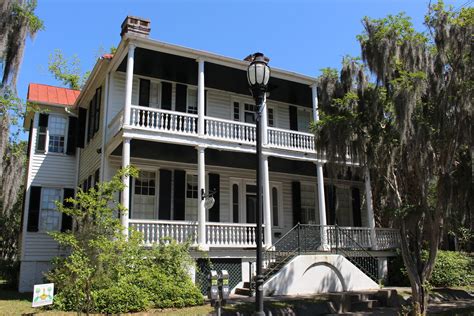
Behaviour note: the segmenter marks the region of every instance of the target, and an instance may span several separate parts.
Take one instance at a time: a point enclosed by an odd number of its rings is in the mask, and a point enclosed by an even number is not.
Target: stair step
[[[235,294],[245,296],[252,296],[252,291],[248,288],[238,288],[235,290]]]
[[[379,302],[376,300],[363,300],[365,301],[360,301],[352,302],[351,307],[351,311],[354,312],[359,312],[368,311],[374,308],[379,306]]]

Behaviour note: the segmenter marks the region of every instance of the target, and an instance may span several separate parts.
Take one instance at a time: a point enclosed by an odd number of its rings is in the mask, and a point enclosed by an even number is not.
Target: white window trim
[[[154,172],[155,174],[155,193],[154,200],[155,208],[154,206],[153,214],[154,220],[158,220],[159,208],[159,169],[147,167],[139,167],[139,171]],[[133,208],[135,200],[135,177],[133,177],[132,180],[131,189],[130,187],[131,192],[132,192],[130,201],[132,208],[132,217],[133,215]]]
[[[198,88],[193,86],[185,85],[187,86],[186,101],[186,113],[189,113],[189,108],[190,92],[191,90],[196,91],[196,113],[194,114],[198,114],[198,106],[199,100],[198,102],[199,97],[198,92]]]
[[[44,234],[48,233],[48,231],[44,231],[40,229],[41,227],[41,214],[43,210],[42,206],[43,202],[43,190],[46,189],[51,189],[60,190],[60,201],[64,201],[64,188],[60,187],[44,186],[40,186],[41,187],[40,202],[40,206],[38,222],[38,233],[42,233]],[[61,231],[62,223],[62,214],[59,210],[55,209],[59,214],[59,219],[58,230],[52,230],[55,231]]]
[[[271,216],[272,228],[276,229],[280,229],[284,227],[283,220],[283,197],[282,184],[279,182],[270,182],[270,204]],[[273,225],[273,200],[272,191],[273,187],[277,189],[278,199],[278,226]]]
[[[46,141],[44,153],[47,154],[51,155],[64,156],[66,155],[68,139],[69,121],[68,116],[65,116],[60,114],[54,113],[52,113],[48,115],[48,126],[46,129]],[[64,145],[63,152],[51,152],[49,151],[50,129],[50,118],[52,117],[59,117],[65,119],[64,143]],[[37,132],[39,135],[39,114],[38,116]],[[91,138],[90,143],[92,140]]]

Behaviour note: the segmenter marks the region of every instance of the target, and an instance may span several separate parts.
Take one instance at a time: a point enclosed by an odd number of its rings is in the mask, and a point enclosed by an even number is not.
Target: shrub
[[[120,221],[113,215],[124,210],[113,197],[118,190],[124,189],[121,179],[127,171],[120,171],[110,182],[102,183],[86,192],[79,190],[75,199],[68,199],[69,207],[57,204],[60,211],[72,216],[77,227],[72,232],[52,233],[53,237],[63,246],[68,248],[70,254],[63,258],[56,258],[53,262],[53,268],[47,275],[48,279],[55,284],[58,291],[54,303],[55,308],[68,311],[87,312],[120,313],[143,311],[150,307],[180,307],[203,304],[203,297],[191,280],[187,271],[194,262],[188,252],[189,245],[168,241],[149,249],[141,246],[142,235],[131,228],[128,239],[122,235]]]
[[[474,276],[473,271],[474,265],[474,258],[468,254],[460,252],[447,251],[439,250],[438,253],[433,271],[429,282],[432,286],[437,287],[470,286],[474,285]],[[389,261],[389,285],[404,286],[408,286],[410,285],[401,255],[400,253]],[[423,252],[422,258],[426,260],[428,256],[427,252]]]

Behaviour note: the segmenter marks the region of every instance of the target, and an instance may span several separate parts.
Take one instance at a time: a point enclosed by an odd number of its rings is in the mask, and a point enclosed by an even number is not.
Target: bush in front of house
[[[439,250],[436,260],[432,275],[429,282],[432,286],[437,287],[474,286],[474,258],[469,254],[461,252]],[[400,252],[397,256],[390,259],[388,269],[388,284],[394,286],[410,286],[409,280],[403,262]],[[428,257],[428,254],[425,250],[422,257],[425,261]]]
[[[59,210],[72,217],[75,224],[73,231],[51,233],[60,245],[67,248],[69,255],[53,259],[53,269],[46,275],[50,282],[54,282],[57,292],[54,302],[54,308],[66,311],[88,312],[98,312],[112,314],[142,311],[150,308],[183,307],[203,304],[203,296],[193,283],[188,273],[190,268],[194,263],[188,252],[189,244],[178,244],[170,239],[150,249],[141,245],[142,235],[131,228],[128,239],[122,232],[122,228],[116,214],[125,211],[115,198],[117,192],[123,189],[122,176],[136,176],[136,169],[123,169],[109,182],[101,183],[86,192],[79,190],[75,198],[67,199],[66,205],[57,204]]]

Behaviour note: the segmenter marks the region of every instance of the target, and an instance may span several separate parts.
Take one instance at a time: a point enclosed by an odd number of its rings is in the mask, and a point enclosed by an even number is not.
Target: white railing
[[[287,149],[305,151],[309,151],[313,152],[315,149],[315,140],[313,134],[282,129],[270,127],[268,129],[268,142],[270,146],[283,149]]]
[[[326,231],[326,238],[328,245],[332,247],[347,248],[355,248],[359,247],[370,248],[372,247],[371,234],[371,229],[364,227],[345,227],[327,226],[323,226]]]
[[[179,243],[183,243],[188,241],[192,244],[197,244],[197,223],[190,221],[179,221],[157,220],[152,220],[130,219],[129,222],[130,226],[134,228],[138,231],[143,234],[143,240],[145,245],[149,245],[160,242],[169,243],[170,239],[176,240]]]
[[[376,228],[375,232],[376,234],[377,249],[379,250],[394,249],[400,247],[400,234],[398,229],[386,228]]]
[[[256,224],[227,223],[218,223],[208,222],[206,225],[206,243],[211,247],[256,247]]]
[[[234,141],[241,143],[247,143],[254,144],[256,141],[256,125],[252,124],[222,119],[209,117],[205,117],[205,132],[207,136],[211,138],[227,140]]]
[[[123,121],[123,113],[124,111],[123,110],[118,113],[117,114],[108,125],[107,134],[107,141],[114,137],[119,131],[122,127]]]
[[[135,128],[145,129],[149,130],[170,132],[173,133],[197,135],[197,124],[198,116],[194,114],[157,109],[133,105],[131,108],[130,125]]]

